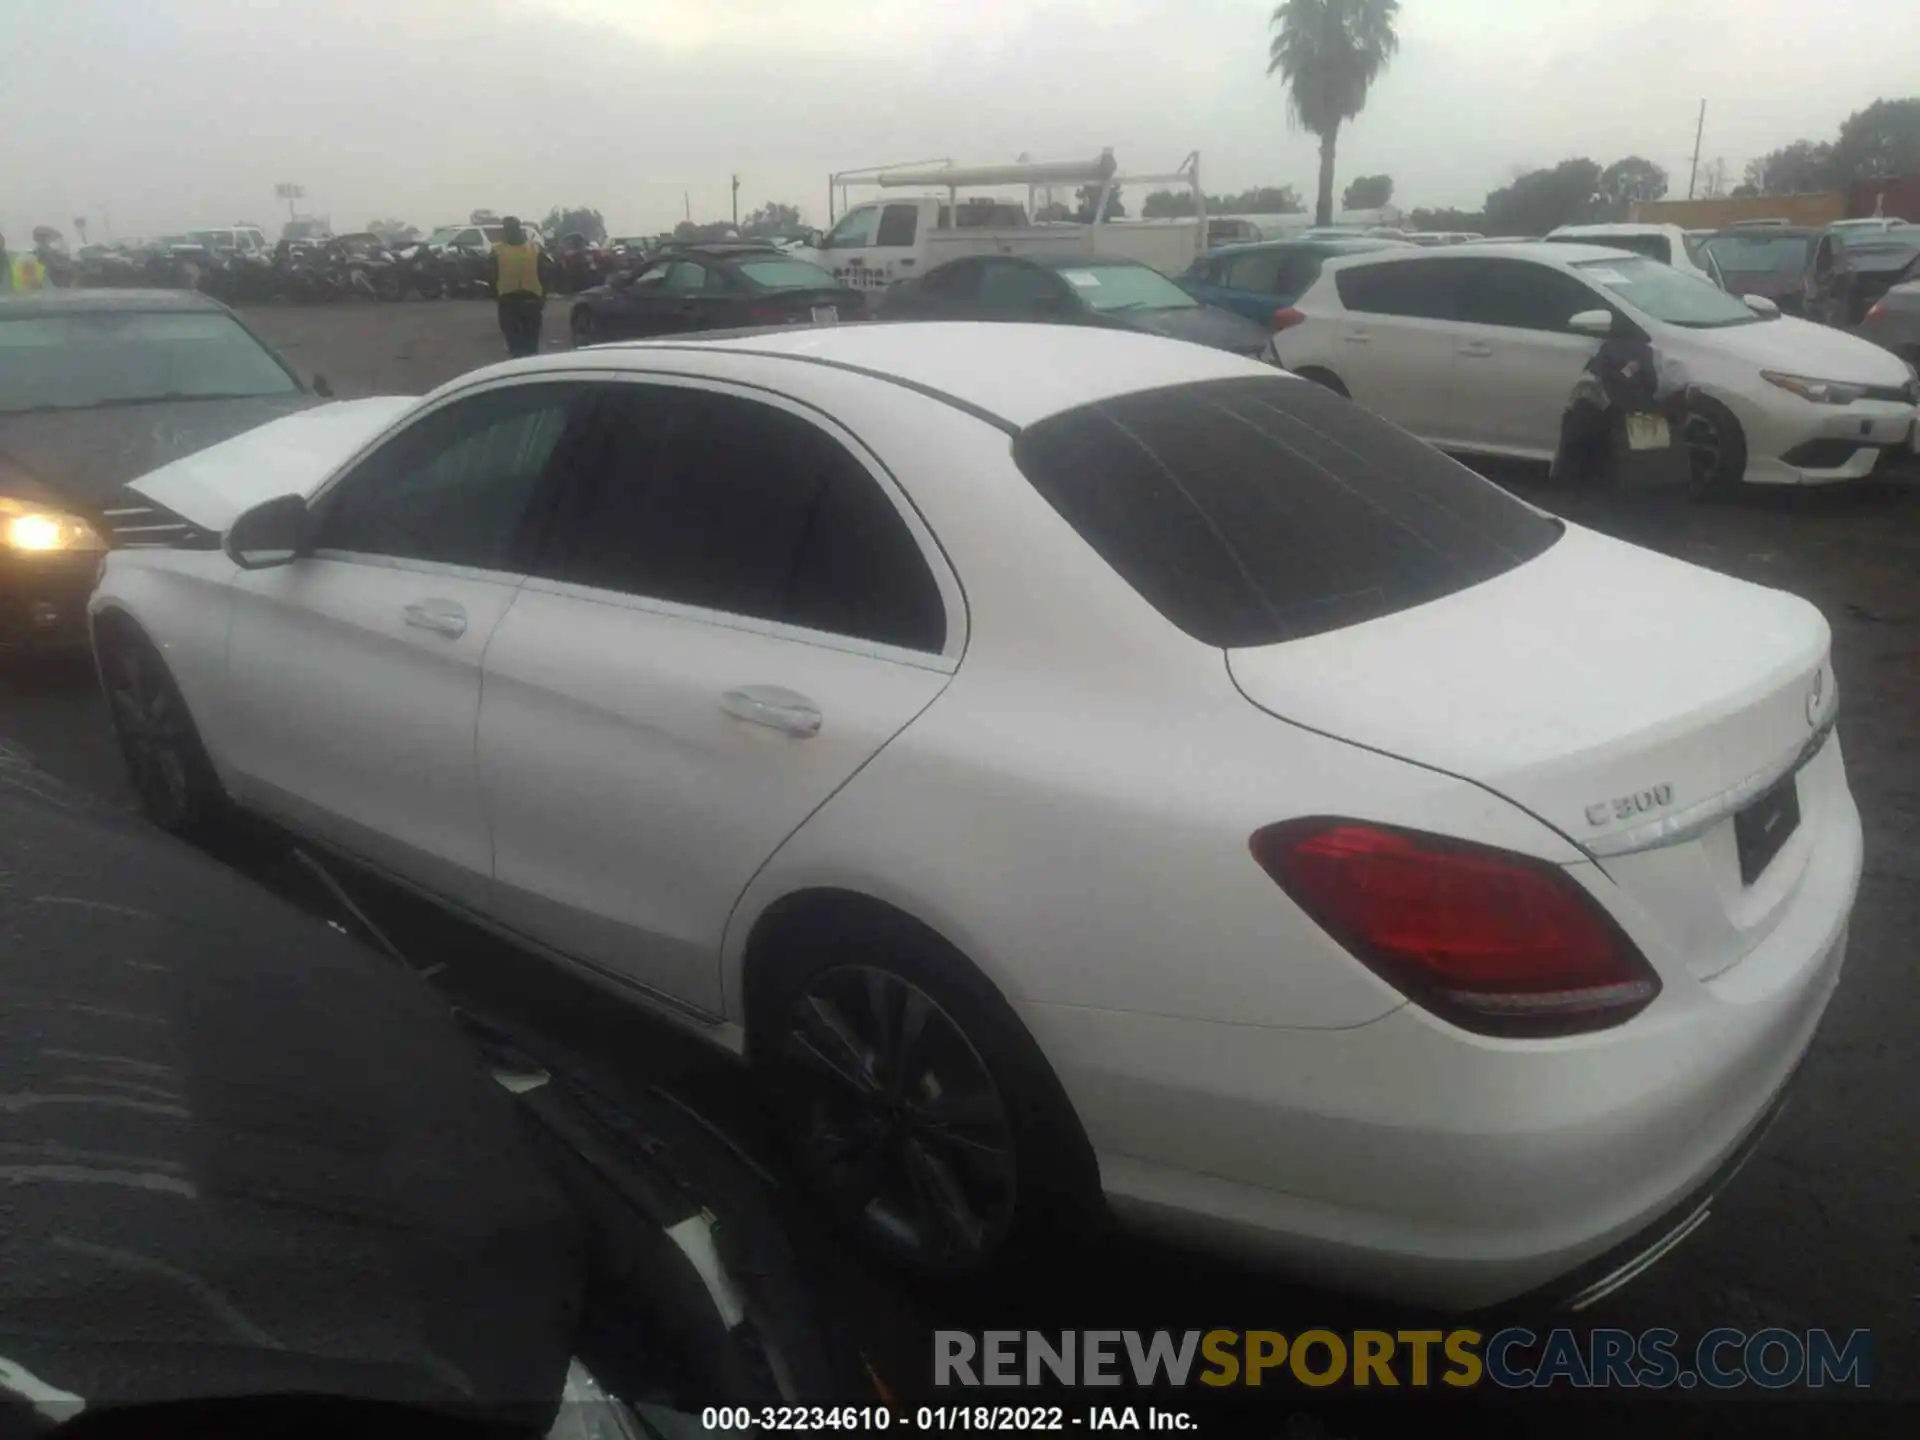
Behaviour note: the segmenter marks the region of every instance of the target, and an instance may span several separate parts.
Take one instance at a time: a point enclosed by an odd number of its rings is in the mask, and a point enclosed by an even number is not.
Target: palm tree
[[[1362,113],[1372,83],[1398,49],[1394,22],[1400,7],[1399,0],[1287,0],[1272,12],[1269,75],[1278,72],[1288,87],[1289,121],[1320,136],[1320,160],[1316,223],[1323,226],[1333,223],[1335,142],[1341,125]]]

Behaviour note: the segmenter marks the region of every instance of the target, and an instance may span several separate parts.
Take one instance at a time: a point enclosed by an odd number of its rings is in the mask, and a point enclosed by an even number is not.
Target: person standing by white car
[[[1331,387],[1444,450],[1546,462],[1553,456],[1565,400],[1604,338],[1647,341],[1683,368],[1696,391],[1682,427],[1697,490],[1726,490],[1742,484],[1818,484],[1864,478],[1914,448],[1920,378],[1910,364],[1850,335],[1784,316],[1765,299],[1733,297],[1657,261],[1624,251],[1551,241],[1412,252],[1386,251],[1333,261],[1280,324],[1269,356],[1293,372]]]

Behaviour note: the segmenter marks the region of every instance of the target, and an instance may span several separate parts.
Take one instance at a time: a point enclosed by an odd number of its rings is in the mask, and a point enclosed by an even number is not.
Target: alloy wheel
[[[1711,417],[1694,411],[1686,416],[1681,429],[1681,441],[1688,451],[1691,475],[1695,484],[1702,487],[1711,486],[1719,477],[1725,458],[1725,441],[1719,427]]]
[[[791,1107],[801,1158],[832,1202],[885,1246],[930,1269],[963,1271],[987,1261],[1011,1229],[1018,1194],[1014,1138],[1006,1103],[986,1065],[956,1021],[928,993],[891,971],[848,964],[820,972],[791,1006],[781,1046],[783,1101]]]
[[[189,817],[191,803],[190,748],[192,742],[187,719],[158,663],[141,654],[135,646],[119,645],[111,652],[108,694],[111,714],[135,789],[152,816],[165,827],[181,824]]]

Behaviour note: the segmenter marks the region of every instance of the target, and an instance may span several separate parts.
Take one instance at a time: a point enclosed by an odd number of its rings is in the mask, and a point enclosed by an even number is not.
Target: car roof
[[[661,247],[664,259],[670,252],[671,257],[683,259],[694,256],[706,256],[717,259],[740,259],[761,255],[785,258],[784,252],[772,244],[757,242],[718,242],[706,243],[694,242],[676,243]]]
[[[1617,247],[1568,241],[1533,240],[1513,242],[1488,241],[1466,245],[1404,249],[1396,247],[1339,257],[1336,263],[1341,269],[1379,264],[1405,263],[1416,260],[1454,262],[1468,259],[1511,258],[1550,264],[1558,266],[1598,260],[1645,258]]]
[[[496,366],[461,377],[452,387],[521,372],[602,369],[611,371],[665,369],[690,352],[821,366],[895,384],[938,398],[1012,433],[1057,413],[1118,395],[1211,379],[1284,376],[1271,366],[1219,350],[1135,332],[1062,325],[984,322],[907,321],[806,327],[784,326],[695,334],[664,340],[611,343]]]
[[[1365,253],[1378,249],[1402,248],[1401,243],[1391,237],[1355,235],[1333,235],[1315,238],[1288,237],[1218,246],[1206,252],[1209,256],[1232,256],[1241,254],[1304,249],[1353,253]]]
[[[0,295],[0,319],[16,319],[52,315],[102,313],[226,313],[226,306],[197,292],[184,290],[107,288],[94,290],[49,289],[29,294]]]
[[[1685,233],[1681,226],[1660,222],[1614,222],[1561,226],[1554,229],[1547,238],[1560,235],[1581,236],[1618,234],[1622,235],[1663,234],[1677,231]]]

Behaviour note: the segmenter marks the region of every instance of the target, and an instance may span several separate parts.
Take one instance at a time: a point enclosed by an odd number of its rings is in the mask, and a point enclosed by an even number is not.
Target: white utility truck
[[[980,167],[894,168],[838,174],[830,180],[834,192],[855,184],[931,193],[892,195],[854,205],[838,217],[827,232],[793,253],[817,263],[852,288],[878,292],[898,280],[917,278],[950,259],[977,254],[1133,259],[1169,275],[1180,274],[1206,248],[1207,222],[1197,151],[1170,175],[1120,176],[1110,149],[1093,162],[1042,162]],[[1176,220],[1108,220],[1109,199],[1122,184],[1133,186],[1183,184],[1193,188],[1196,214]],[[1098,187],[1091,222],[1032,220],[1035,195],[1059,189],[1074,197],[1081,187]],[[991,197],[962,200],[959,190],[1026,187],[1027,202]]]

